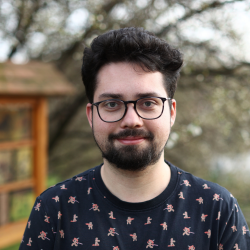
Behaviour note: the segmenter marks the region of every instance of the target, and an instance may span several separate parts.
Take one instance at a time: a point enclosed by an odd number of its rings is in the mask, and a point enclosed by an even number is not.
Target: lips
[[[136,137],[128,136],[130,137],[118,138],[117,137],[117,141],[118,141],[123,144],[129,145],[133,145],[138,144],[146,140],[145,139],[144,137]]]
[[[133,145],[138,144],[146,140],[151,141],[153,141],[154,137],[152,133],[150,131],[138,130],[137,129],[135,130],[126,129],[116,134],[111,134],[108,136],[108,140],[111,142],[115,140],[123,144],[129,145]]]

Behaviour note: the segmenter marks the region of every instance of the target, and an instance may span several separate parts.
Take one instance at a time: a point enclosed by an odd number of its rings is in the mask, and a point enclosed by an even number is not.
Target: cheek
[[[148,123],[147,129],[152,132],[157,140],[164,142],[168,139],[171,127],[170,124],[170,119],[169,114],[165,114],[161,117],[155,120],[152,120],[151,123]]]
[[[153,120],[149,121],[151,123],[147,125],[149,126],[146,126],[146,130],[151,131],[154,135],[154,136],[159,138],[160,139],[163,135],[164,137],[164,132],[166,133],[167,129],[168,130],[167,128],[165,119],[162,119],[158,121],[157,120]]]
[[[99,118],[98,113],[96,116],[94,113],[93,118],[93,127],[95,135],[95,136],[100,137],[106,137],[111,133],[115,131],[114,124],[112,123],[108,123],[104,122]]]
[[[154,126],[157,130],[161,130],[158,132],[161,133],[164,131],[168,131],[170,128],[170,116],[169,112],[164,112],[161,117],[155,120],[153,120],[154,124]]]

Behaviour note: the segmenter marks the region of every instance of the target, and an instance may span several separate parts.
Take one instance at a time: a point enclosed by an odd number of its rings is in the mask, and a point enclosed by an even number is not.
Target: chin
[[[155,164],[160,158],[162,154],[163,150],[158,150],[160,151],[155,150],[154,144],[149,147],[143,149],[139,149],[137,145],[128,145],[130,146],[116,148],[112,148],[112,150],[107,150],[106,152],[102,152],[102,156],[112,165],[117,168],[130,171],[140,171],[144,170],[149,166]]]

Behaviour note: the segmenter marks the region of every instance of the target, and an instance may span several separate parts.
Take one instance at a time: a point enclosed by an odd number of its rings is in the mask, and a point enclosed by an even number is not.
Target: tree
[[[87,101],[80,77],[81,60],[84,46],[88,46],[93,38],[107,30],[130,26],[142,26],[166,40],[175,47],[180,47],[184,54],[185,63],[176,96],[178,107],[177,121],[166,150],[167,157],[176,164],[187,170],[191,170],[201,175],[209,170],[212,162],[222,155],[234,155],[246,152],[249,148],[250,143],[249,116],[250,101],[248,101],[249,87],[248,81],[249,71],[249,58],[243,48],[244,31],[236,23],[239,16],[248,22],[247,15],[249,11],[249,0],[222,0],[218,1],[204,0],[199,1],[193,0],[188,1],[182,0],[140,0],[134,1],[119,0],[1,0],[1,39],[9,44],[9,51],[8,58],[14,59],[21,54],[25,54],[27,58],[40,60],[54,63],[79,90],[76,96],[62,100],[51,100],[50,119],[50,171],[60,173],[62,177],[68,176],[68,166],[80,166],[74,168],[77,173],[82,165],[93,166],[94,162],[101,159],[100,155],[95,148],[91,133],[86,122],[84,105]],[[199,168],[202,161],[204,168]]]

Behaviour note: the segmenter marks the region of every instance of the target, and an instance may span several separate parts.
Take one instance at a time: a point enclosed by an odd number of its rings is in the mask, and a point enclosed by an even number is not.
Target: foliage
[[[18,250],[20,245],[20,243],[18,244],[12,245],[6,248],[2,249],[3,250]]]

